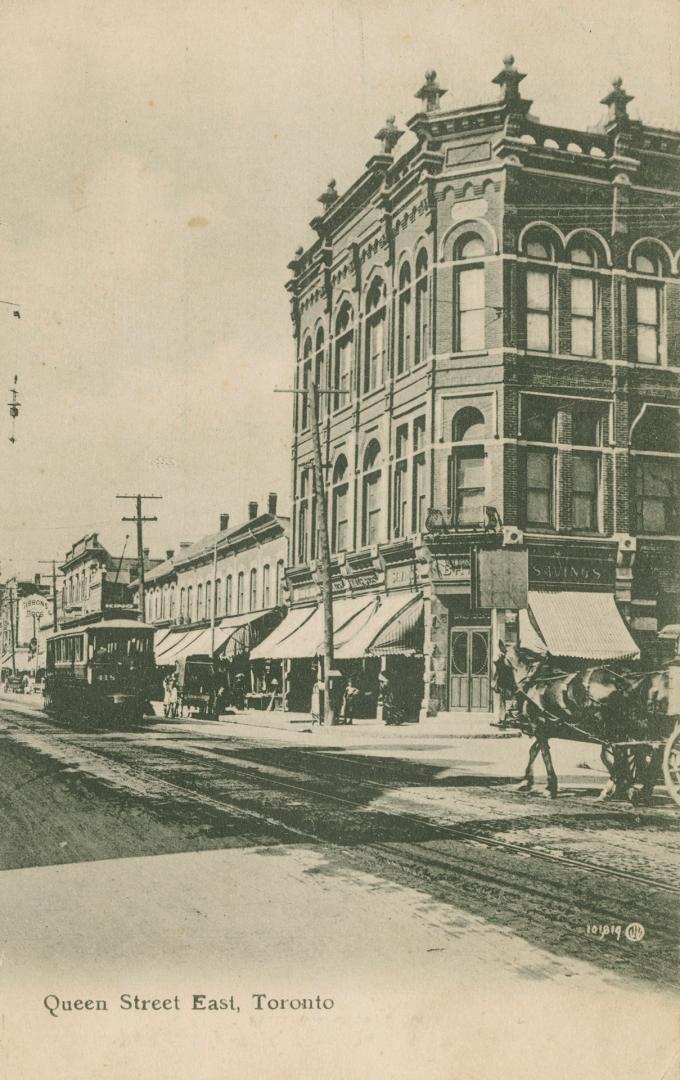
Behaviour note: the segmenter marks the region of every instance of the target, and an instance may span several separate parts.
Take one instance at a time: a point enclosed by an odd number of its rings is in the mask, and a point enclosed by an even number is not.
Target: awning
[[[168,643],[168,639],[173,632],[173,628],[166,627],[162,629],[155,631],[154,638],[154,653],[158,654],[164,642]]]
[[[156,651],[155,658],[157,666],[173,666],[180,654],[185,654],[185,649],[202,634],[201,630],[194,629],[190,631],[183,630],[175,631],[161,643],[160,648]]]
[[[269,644],[274,635],[270,635],[251,655],[256,658],[277,659],[295,659],[310,658],[320,655],[323,651],[324,621],[323,604],[313,609],[297,609],[308,613],[299,628],[274,644],[273,649]],[[371,595],[360,597],[349,597],[333,599],[333,608],[334,635],[339,635],[355,617],[365,610],[375,606],[375,597]],[[287,619],[279,626],[279,631],[285,626]],[[288,619],[297,613],[294,611],[289,613]]]
[[[312,606],[290,610],[277,628],[250,652],[250,660],[273,659],[280,659],[288,654],[278,651],[284,649],[287,642],[315,613],[316,608]]]
[[[334,654],[336,659],[357,659],[370,655],[383,655],[389,653],[397,653],[413,655],[417,652],[422,653],[422,629],[417,642],[417,628],[422,612],[422,597],[417,592],[402,592],[378,597],[373,605],[361,612],[347,624],[344,629],[335,635]]]
[[[639,657],[639,650],[619,611],[613,594],[607,593],[566,591],[552,592],[530,592],[528,594],[528,609],[520,612],[520,642],[524,647],[540,653],[549,653],[553,656],[595,660],[633,659]]]

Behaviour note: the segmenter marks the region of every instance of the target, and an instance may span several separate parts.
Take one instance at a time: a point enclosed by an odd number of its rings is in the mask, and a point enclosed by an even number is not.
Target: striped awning
[[[314,615],[316,608],[312,606],[290,610],[280,624],[262,642],[252,649],[250,656],[251,660],[272,659],[282,659],[286,654],[278,650],[285,650],[286,642]]]
[[[566,591],[550,592],[530,591],[528,595],[528,609],[520,612],[520,644],[533,651],[558,657],[597,660],[634,659],[639,657],[639,650],[620,613],[613,594],[606,593]]]
[[[361,612],[341,631],[335,635],[334,655],[336,659],[358,659],[370,655],[383,655],[389,653],[422,653],[422,598],[418,592],[400,592],[377,597],[372,606]],[[419,620],[421,624],[420,642],[415,641],[414,631]]]
[[[323,604],[313,609],[297,609],[308,613],[297,629],[271,645],[271,639],[284,627],[286,622],[297,612],[292,611],[274,634],[269,636],[251,655],[250,657],[268,659],[295,659],[312,658],[323,653],[324,621]],[[337,640],[350,623],[362,612],[375,606],[375,597],[371,595],[357,597],[344,597],[333,600],[333,612],[334,634]]]

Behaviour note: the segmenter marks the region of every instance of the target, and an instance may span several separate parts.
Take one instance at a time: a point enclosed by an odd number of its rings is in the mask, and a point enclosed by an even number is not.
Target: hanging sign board
[[[476,606],[489,609],[523,609],[527,607],[528,580],[528,551],[524,548],[502,548],[500,549],[482,549],[477,552],[476,567]]]

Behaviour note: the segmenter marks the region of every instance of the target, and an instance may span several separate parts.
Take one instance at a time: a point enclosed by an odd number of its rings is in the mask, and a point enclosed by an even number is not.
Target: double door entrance
[[[450,681],[449,710],[468,711],[490,711],[491,705],[490,630],[486,628],[470,627],[456,627],[451,630],[450,641]]]

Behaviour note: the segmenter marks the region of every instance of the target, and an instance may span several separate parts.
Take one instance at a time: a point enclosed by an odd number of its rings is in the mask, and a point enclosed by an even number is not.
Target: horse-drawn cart
[[[646,672],[630,662],[609,662],[586,667],[572,664],[570,670],[550,656],[540,655],[521,647],[501,644],[496,669],[495,687],[503,703],[499,726],[516,728],[534,738],[521,790],[530,790],[533,785],[533,765],[540,751],[546,768],[548,793],[554,798],[557,793],[557,778],[550,753],[549,740],[555,738],[598,744],[611,780],[600,794],[602,798],[624,791],[633,802],[649,800],[656,783],[663,779],[670,797],[680,806],[680,664],[678,660],[657,671]]]

